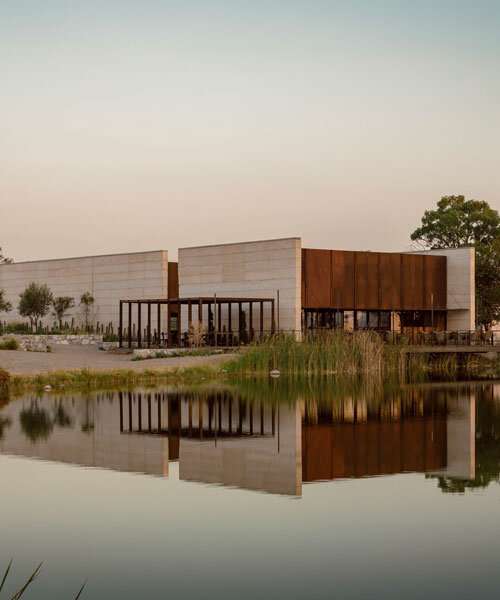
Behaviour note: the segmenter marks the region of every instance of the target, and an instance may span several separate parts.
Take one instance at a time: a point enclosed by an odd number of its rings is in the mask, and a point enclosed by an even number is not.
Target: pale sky
[[[301,235],[304,246],[346,249],[398,250],[406,248],[425,208],[432,208],[442,195],[461,194],[500,206],[500,1],[496,0],[183,0],[0,0],[0,245],[15,261],[167,248],[175,259],[177,247]]]

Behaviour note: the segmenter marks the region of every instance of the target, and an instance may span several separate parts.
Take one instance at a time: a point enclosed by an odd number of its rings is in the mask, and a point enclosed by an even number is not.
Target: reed
[[[429,372],[449,377],[456,377],[459,371],[466,369],[469,375],[484,370],[487,365],[498,371],[498,360],[492,363],[483,357],[460,357],[456,355],[446,354],[435,356],[425,353],[410,353],[404,344],[391,344],[384,342],[376,333],[359,331],[353,332],[333,331],[320,333],[316,338],[297,341],[294,336],[281,334],[265,340],[262,344],[250,346],[241,350],[238,356],[223,365],[229,373],[242,375],[257,374],[266,374],[273,370],[278,370],[285,375],[302,375],[323,374],[341,377],[356,374],[380,374],[386,377],[396,377],[403,381],[419,381]]]

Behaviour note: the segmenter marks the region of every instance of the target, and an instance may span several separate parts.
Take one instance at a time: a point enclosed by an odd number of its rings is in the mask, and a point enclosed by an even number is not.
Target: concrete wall
[[[15,263],[0,266],[0,287],[5,290],[7,299],[11,301],[14,308],[10,313],[0,313],[0,320],[10,322],[22,320],[17,311],[19,295],[31,281],[41,284],[47,284],[55,296],[70,296],[75,298],[75,306],[64,319],[70,322],[73,316],[77,324],[82,319],[78,305],[81,294],[88,292],[95,298],[94,318],[101,323],[113,322],[116,332],[119,316],[119,300],[129,298],[150,298],[167,297],[168,283],[168,251],[161,250],[145,252]],[[50,325],[56,320],[51,314],[44,319],[44,325]]]
[[[276,298],[278,289],[280,293],[280,328],[286,330],[301,331],[301,242],[300,238],[281,239],[179,249],[179,297],[193,297],[202,296],[251,297]],[[268,331],[271,326],[269,312],[264,309],[265,319],[264,326]],[[254,328],[258,329],[259,311],[255,306],[254,315]],[[233,329],[238,327],[236,307],[232,317]],[[227,324],[227,314],[222,313],[223,324]],[[183,329],[187,326],[184,314]]]
[[[475,330],[475,248],[457,248],[459,249],[435,250],[424,251],[417,254],[432,254],[447,256],[447,330]]]

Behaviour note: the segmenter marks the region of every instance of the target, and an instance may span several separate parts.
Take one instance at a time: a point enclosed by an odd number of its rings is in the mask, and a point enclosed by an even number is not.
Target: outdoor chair
[[[457,332],[457,345],[467,345],[468,339],[468,332],[463,331],[461,332]]]
[[[471,331],[469,335],[469,339],[470,345],[481,345],[481,332],[479,331]]]
[[[436,345],[446,345],[447,341],[447,332],[445,331],[441,331],[437,332],[434,332],[434,341]]]
[[[420,344],[424,345],[428,345],[432,344],[432,334],[424,331],[419,331],[418,334],[419,332],[418,340]]]
[[[493,331],[484,331],[486,332],[481,332],[481,345],[493,345]]]

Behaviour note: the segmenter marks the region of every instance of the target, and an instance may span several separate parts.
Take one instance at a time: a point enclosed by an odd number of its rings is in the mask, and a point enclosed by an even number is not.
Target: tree
[[[53,307],[53,315],[58,319],[59,325],[59,329],[62,330],[62,321],[65,315],[70,308],[74,306],[74,299],[71,297],[66,296],[62,297],[58,297],[54,298],[52,303]]]
[[[46,284],[40,285],[32,281],[20,295],[20,301],[18,307],[18,311],[20,315],[29,319],[32,330],[36,330],[37,323],[41,319],[49,312],[53,299],[52,293]]]
[[[12,258],[8,258],[2,255],[2,249],[0,246],[0,264],[9,264],[13,262],[13,260]]]
[[[10,312],[12,309],[12,304],[11,302],[6,300],[5,295],[5,290],[4,290],[0,288],[0,312]]]
[[[436,210],[425,211],[422,220],[422,225],[411,234],[411,239],[420,243],[424,248],[435,249],[470,247],[476,247],[476,293],[478,310],[477,321],[487,327],[493,322],[500,319],[500,219],[499,212],[491,208],[486,201],[467,200],[461,196],[445,196],[438,202]]]
[[[90,292],[86,292],[80,296],[80,305],[82,314],[82,318],[86,333],[93,323],[93,311],[94,299]]]

